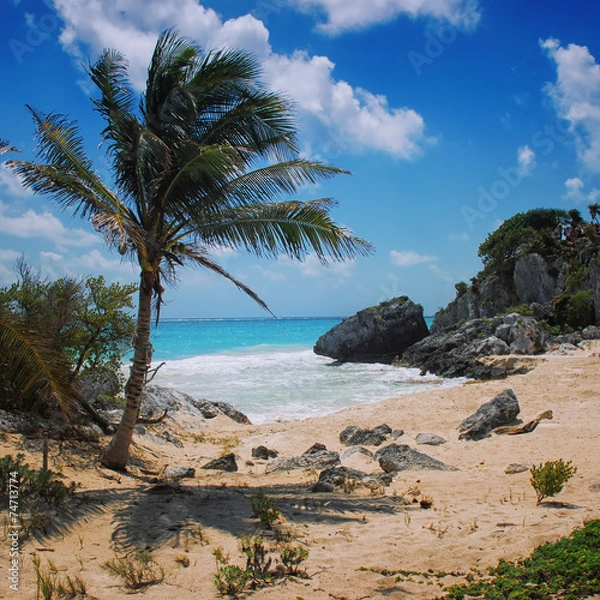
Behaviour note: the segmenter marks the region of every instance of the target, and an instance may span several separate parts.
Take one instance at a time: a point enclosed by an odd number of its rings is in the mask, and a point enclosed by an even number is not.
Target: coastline
[[[216,570],[213,550],[221,546],[235,564],[244,565],[238,546],[241,535],[255,531],[249,500],[260,488],[280,506],[283,518],[277,526],[310,552],[305,564],[310,579],[292,578],[248,594],[253,600],[299,598],[307,600],[433,598],[442,594],[441,586],[461,582],[460,576],[411,576],[412,581],[396,581],[395,571],[466,573],[473,567],[483,572],[502,558],[512,560],[527,556],[537,545],[563,537],[586,521],[600,517],[600,493],[591,487],[600,484],[598,415],[600,411],[599,342],[589,342],[584,349],[568,355],[548,354],[534,358],[538,365],[529,372],[502,380],[470,382],[458,387],[429,390],[343,410],[326,416],[260,425],[240,425],[223,416],[200,423],[167,422],[147,429],[147,435],[136,436],[130,473],[121,475],[95,468],[95,451],[83,452],[51,445],[51,468],[61,467],[67,479],[82,483],[71,518],[57,535],[30,541],[23,547],[22,590],[36,593],[30,553],[37,552],[44,566],[47,557],[63,572],[83,577],[92,596],[118,598],[129,596],[99,565],[120,553],[144,547],[165,570],[164,583],[146,589],[145,598],[152,600],[175,594],[182,600],[219,598],[213,582]],[[383,492],[359,487],[348,492],[313,493],[308,489],[318,475],[303,469],[265,473],[265,462],[251,459],[252,448],[263,444],[286,457],[297,456],[318,442],[342,454],[347,448],[339,441],[339,433],[349,425],[372,428],[383,423],[406,432],[397,440],[453,467],[455,471],[410,470],[399,473]],[[527,435],[493,436],[477,442],[457,440],[456,425],[507,387],[513,389],[521,406],[520,418],[527,421],[549,408],[555,416]],[[509,463],[535,464],[557,459],[572,460],[578,472],[553,501],[537,506],[527,471],[509,475],[504,472]],[[1,443],[2,454],[24,452],[32,467],[42,462],[35,442],[9,433]],[[167,486],[163,494],[152,491],[167,465],[195,467],[195,477]],[[239,472],[204,471],[198,467],[219,455],[228,443],[238,458]],[[370,472],[382,472],[369,458],[356,452],[342,461],[342,465]],[[440,446],[416,445],[415,436],[422,432],[435,433],[448,441]],[[182,442],[182,447],[159,439],[164,430]],[[185,552],[191,565],[184,569],[174,560]],[[417,502],[426,495],[434,504],[423,510]],[[401,498],[418,500],[413,505],[400,502]],[[202,529],[200,536],[193,536],[193,527]]]

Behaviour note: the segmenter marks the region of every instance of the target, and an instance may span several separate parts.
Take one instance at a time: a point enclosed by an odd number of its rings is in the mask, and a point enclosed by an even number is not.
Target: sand
[[[169,419],[148,429],[153,435],[136,436],[130,473],[119,474],[96,467],[98,453],[106,438],[95,444],[50,442],[50,465],[81,485],[73,503],[51,515],[56,526],[49,535],[21,541],[22,557],[18,593],[7,588],[9,540],[3,539],[0,557],[0,598],[35,598],[34,552],[45,569],[51,560],[61,576],[81,577],[89,594],[100,599],[126,598],[130,595],[120,579],[111,577],[101,564],[139,548],[147,550],[164,571],[164,581],[143,590],[146,600],[220,598],[213,581],[217,569],[213,551],[220,546],[233,564],[246,565],[238,546],[241,535],[260,533],[269,547],[276,534],[263,530],[252,516],[250,499],[261,489],[278,504],[282,515],[275,527],[277,535],[309,550],[305,577],[286,578],[250,594],[254,600],[388,599],[420,599],[441,597],[444,585],[461,582],[472,568],[483,572],[502,558],[510,560],[525,556],[542,543],[559,539],[591,519],[600,518],[600,397],[599,342],[592,342],[585,349],[564,355],[551,353],[531,360],[536,366],[527,373],[496,381],[479,382],[407,395],[313,419],[256,426],[238,424],[225,417],[182,425]],[[319,473],[302,470],[265,473],[266,462],[251,459],[251,448],[263,444],[285,456],[297,456],[317,442],[342,453],[347,449],[339,440],[339,434],[348,424],[371,428],[383,423],[406,432],[397,440],[457,469],[450,471],[407,470],[397,475],[390,486],[376,490],[363,487],[332,493],[312,493],[309,489]],[[509,387],[519,400],[523,422],[550,408],[555,418],[542,421],[533,432],[521,435],[495,435],[480,441],[458,441],[456,427],[482,404]],[[528,471],[506,475],[505,470],[512,462],[527,465],[558,459],[572,460],[578,471],[559,495],[538,507]],[[23,452],[32,466],[41,466],[40,441],[7,434],[0,443],[1,454]],[[200,470],[204,463],[231,449],[237,455],[238,473]],[[159,476],[166,465],[195,467],[196,477],[165,485]],[[369,472],[381,472],[376,462],[355,453],[342,464]],[[438,446],[416,445],[415,436],[424,432],[440,435],[448,442]],[[168,430],[181,447],[158,436]],[[400,571],[426,574],[395,578]],[[421,508],[421,499],[432,501],[431,508]]]

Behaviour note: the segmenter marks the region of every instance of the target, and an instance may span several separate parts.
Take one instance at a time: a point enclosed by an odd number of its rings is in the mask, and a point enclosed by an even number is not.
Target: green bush
[[[235,565],[226,565],[220,568],[219,568],[215,576],[215,585],[221,594],[226,595],[236,596],[245,589],[247,583],[251,575],[246,571]]]
[[[534,316],[533,311],[528,304],[524,303],[519,305],[508,307],[504,312],[504,314],[518,313],[522,316]]]
[[[286,544],[280,548],[280,557],[281,561],[284,566],[286,574],[291,575],[296,575],[300,574],[300,564],[308,558],[309,552],[304,548],[300,546],[293,546]]]
[[[460,298],[461,297],[467,293],[469,287],[467,283],[463,281],[458,282],[454,285],[456,292],[456,298]]]
[[[266,547],[262,538],[258,536],[252,537],[245,535],[241,538],[239,546],[240,550],[246,557],[246,565],[244,569],[236,565],[229,564],[229,558],[220,547],[213,550],[217,566],[214,582],[217,589],[222,595],[228,595],[236,597],[249,589],[255,589],[267,586],[278,578],[292,576],[306,576],[306,572],[300,565],[306,560],[309,554],[308,550],[300,546],[293,546],[288,543],[280,543],[270,548]],[[271,568],[275,561],[275,566]]]
[[[5,483],[12,479],[18,479],[19,497],[23,502],[35,504],[41,500],[51,505],[59,505],[77,490],[78,484],[72,482],[67,486],[60,480],[63,478],[62,474],[49,470],[34,470],[24,461],[24,454],[17,454],[15,458],[11,455],[6,455],[0,459],[0,480]]]
[[[240,542],[240,549],[246,556],[246,572],[252,581],[251,587],[256,587],[262,585],[271,581],[272,577],[269,571],[273,560],[268,556],[268,552],[261,537],[255,537],[243,536]]]
[[[266,496],[266,495],[261,487],[257,494],[250,499],[253,517],[258,519],[266,529],[272,529],[273,524],[276,522],[280,514],[279,508],[276,501]]]
[[[561,492],[565,484],[577,471],[576,467],[572,467],[572,461],[564,462],[561,458],[557,461],[549,461],[538,466],[533,465],[530,470],[530,482],[536,493],[538,506],[545,498],[554,496]]]
[[[568,325],[576,329],[581,329],[587,326],[595,323],[594,301],[593,290],[589,289],[576,292],[569,297],[566,308],[566,321]]]
[[[474,596],[488,600],[547,600],[551,598],[560,598],[566,600],[574,600],[600,594],[600,520],[594,520],[586,524],[584,528],[574,531],[570,537],[538,547],[528,559],[512,562],[501,560],[497,567],[489,569],[491,580],[479,581],[447,588],[446,600],[461,600]]]

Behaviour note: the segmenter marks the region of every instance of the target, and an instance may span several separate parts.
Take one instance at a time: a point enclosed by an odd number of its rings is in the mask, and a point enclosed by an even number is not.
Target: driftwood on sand
[[[502,426],[493,430],[493,433],[500,434],[514,435],[532,432],[543,419],[553,420],[553,414],[551,410],[546,410],[538,415],[535,419],[524,424],[515,426]]]

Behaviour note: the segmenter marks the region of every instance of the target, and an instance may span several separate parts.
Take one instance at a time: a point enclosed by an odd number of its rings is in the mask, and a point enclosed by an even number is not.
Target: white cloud
[[[578,203],[596,203],[600,196],[600,190],[593,188],[589,191],[585,191],[585,185],[582,179],[578,177],[573,177],[565,181],[565,198],[568,199],[573,200]]]
[[[535,152],[530,149],[528,145],[524,145],[518,149],[518,164],[520,171],[522,175],[529,175],[535,166]]]
[[[45,239],[53,242],[58,246],[73,246],[80,247],[91,246],[99,241],[99,236],[87,232],[81,229],[68,229],[51,212],[37,213],[31,209],[17,216],[10,216],[6,210],[6,206],[0,203],[0,233],[26,239]]]
[[[130,262],[126,260],[121,260],[121,258],[111,258],[96,249],[86,253],[71,260],[71,266],[80,272],[85,269],[91,273],[101,272],[99,273],[118,273],[125,274],[131,277],[136,277],[139,269]]]
[[[579,177],[575,177],[566,180],[565,183],[566,193],[568,197],[579,196],[582,192],[584,185],[583,181]]]
[[[304,117],[308,117],[308,131],[318,129],[327,136],[326,148],[339,152],[360,152],[366,149],[379,150],[404,159],[410,159],[420,154],[424,146],[434,141],[425,137],[425,125],[422,116],[410,108],[390,108],[386,97],[352,86],[346,81],[333,79],[334,63],[324,56],[309,56],[306,52],[297,51],[291,57],[272,55],[265,63],[265,70],[274,88],[282,90],[291,95]]]
[[[0,164],[0,188],[6,193],[12,197],[29,197],[33,194],[28,189],[23,186],[19,177],[13,173],[13,172],[7,165],[6,161]]]
[[[600,172],[600,66],[586,46],[570,44],[565,49],[558,40],[550,38],[539,43],[545,49],[556,66],[557,74],[556,82],[546,84],[546,91],[553,101],[559,117],[568,121],[576,142],[578,158],[584,166],[594,172]]]
[[[286,256],[280,256],[275,260],[271,262],[269,267],[255,266],[254,270],[271,280],[280,280],[287,279],[287,272],[294,271],[304,277],[314,279],[327,279],[333,281],[337,281],[346,279],[351,276],[356,264],[356,260],[336,261],[331,261],[324,265],[314,253],[309,253],[301,261],[290,258]]]
[[[427,17],[450,23],[460,29],[473,29],[480,20],[480,12],[477,0],[372,0],[368,2],[364,0],[295,0],[296,4],[302,9],[307,11],[316,9],[325,13],[328,20],[318,26],[321,30],[334,34],[348,30],[363,29],[375,24],[389,22],[401,15],[405,15],[412,18]]]
[[[390,107],[387,98],[353,86],[348,82],[335,80],[332,75],[334,65],[327,57],[311,56],[304,52],[297,52],[290,56],[274,54],[269,44],[269,33],[263,22],[248,14],[223,22],[214,10],[204,7],[195,0],[132,0],[124,4],[118,0],[56,0],[56,6],[66,25],[60,37],[64,48],[80,61],[87,62],[88,55],[94,58],[105,48],[116,48],[129,60],[131,78],[137,90],[141,91],[145,84],[147,66],[158,34],[168,27],[173,27],[205,48],[239,47],[252,52],[262,60],[267,84],[292,98],[297,109],[303,137],[309,137],[308,146],[325,146],[326,150],[359,152],[370,149],[385,152],[401,158],[413,158],[432,140],[425,138],[423,117],[408,107]],[[455,0],[439,0],[440,4],[463,4]],[[429,1],[419,0],[421,5]]]
[[[402,267],[408,267],[426,263],[431,263],[437,260],[437,256],[426,255],[420,254],[415,251],[400,251],[392,250],[390,253],[391,260],[394,265]]]

